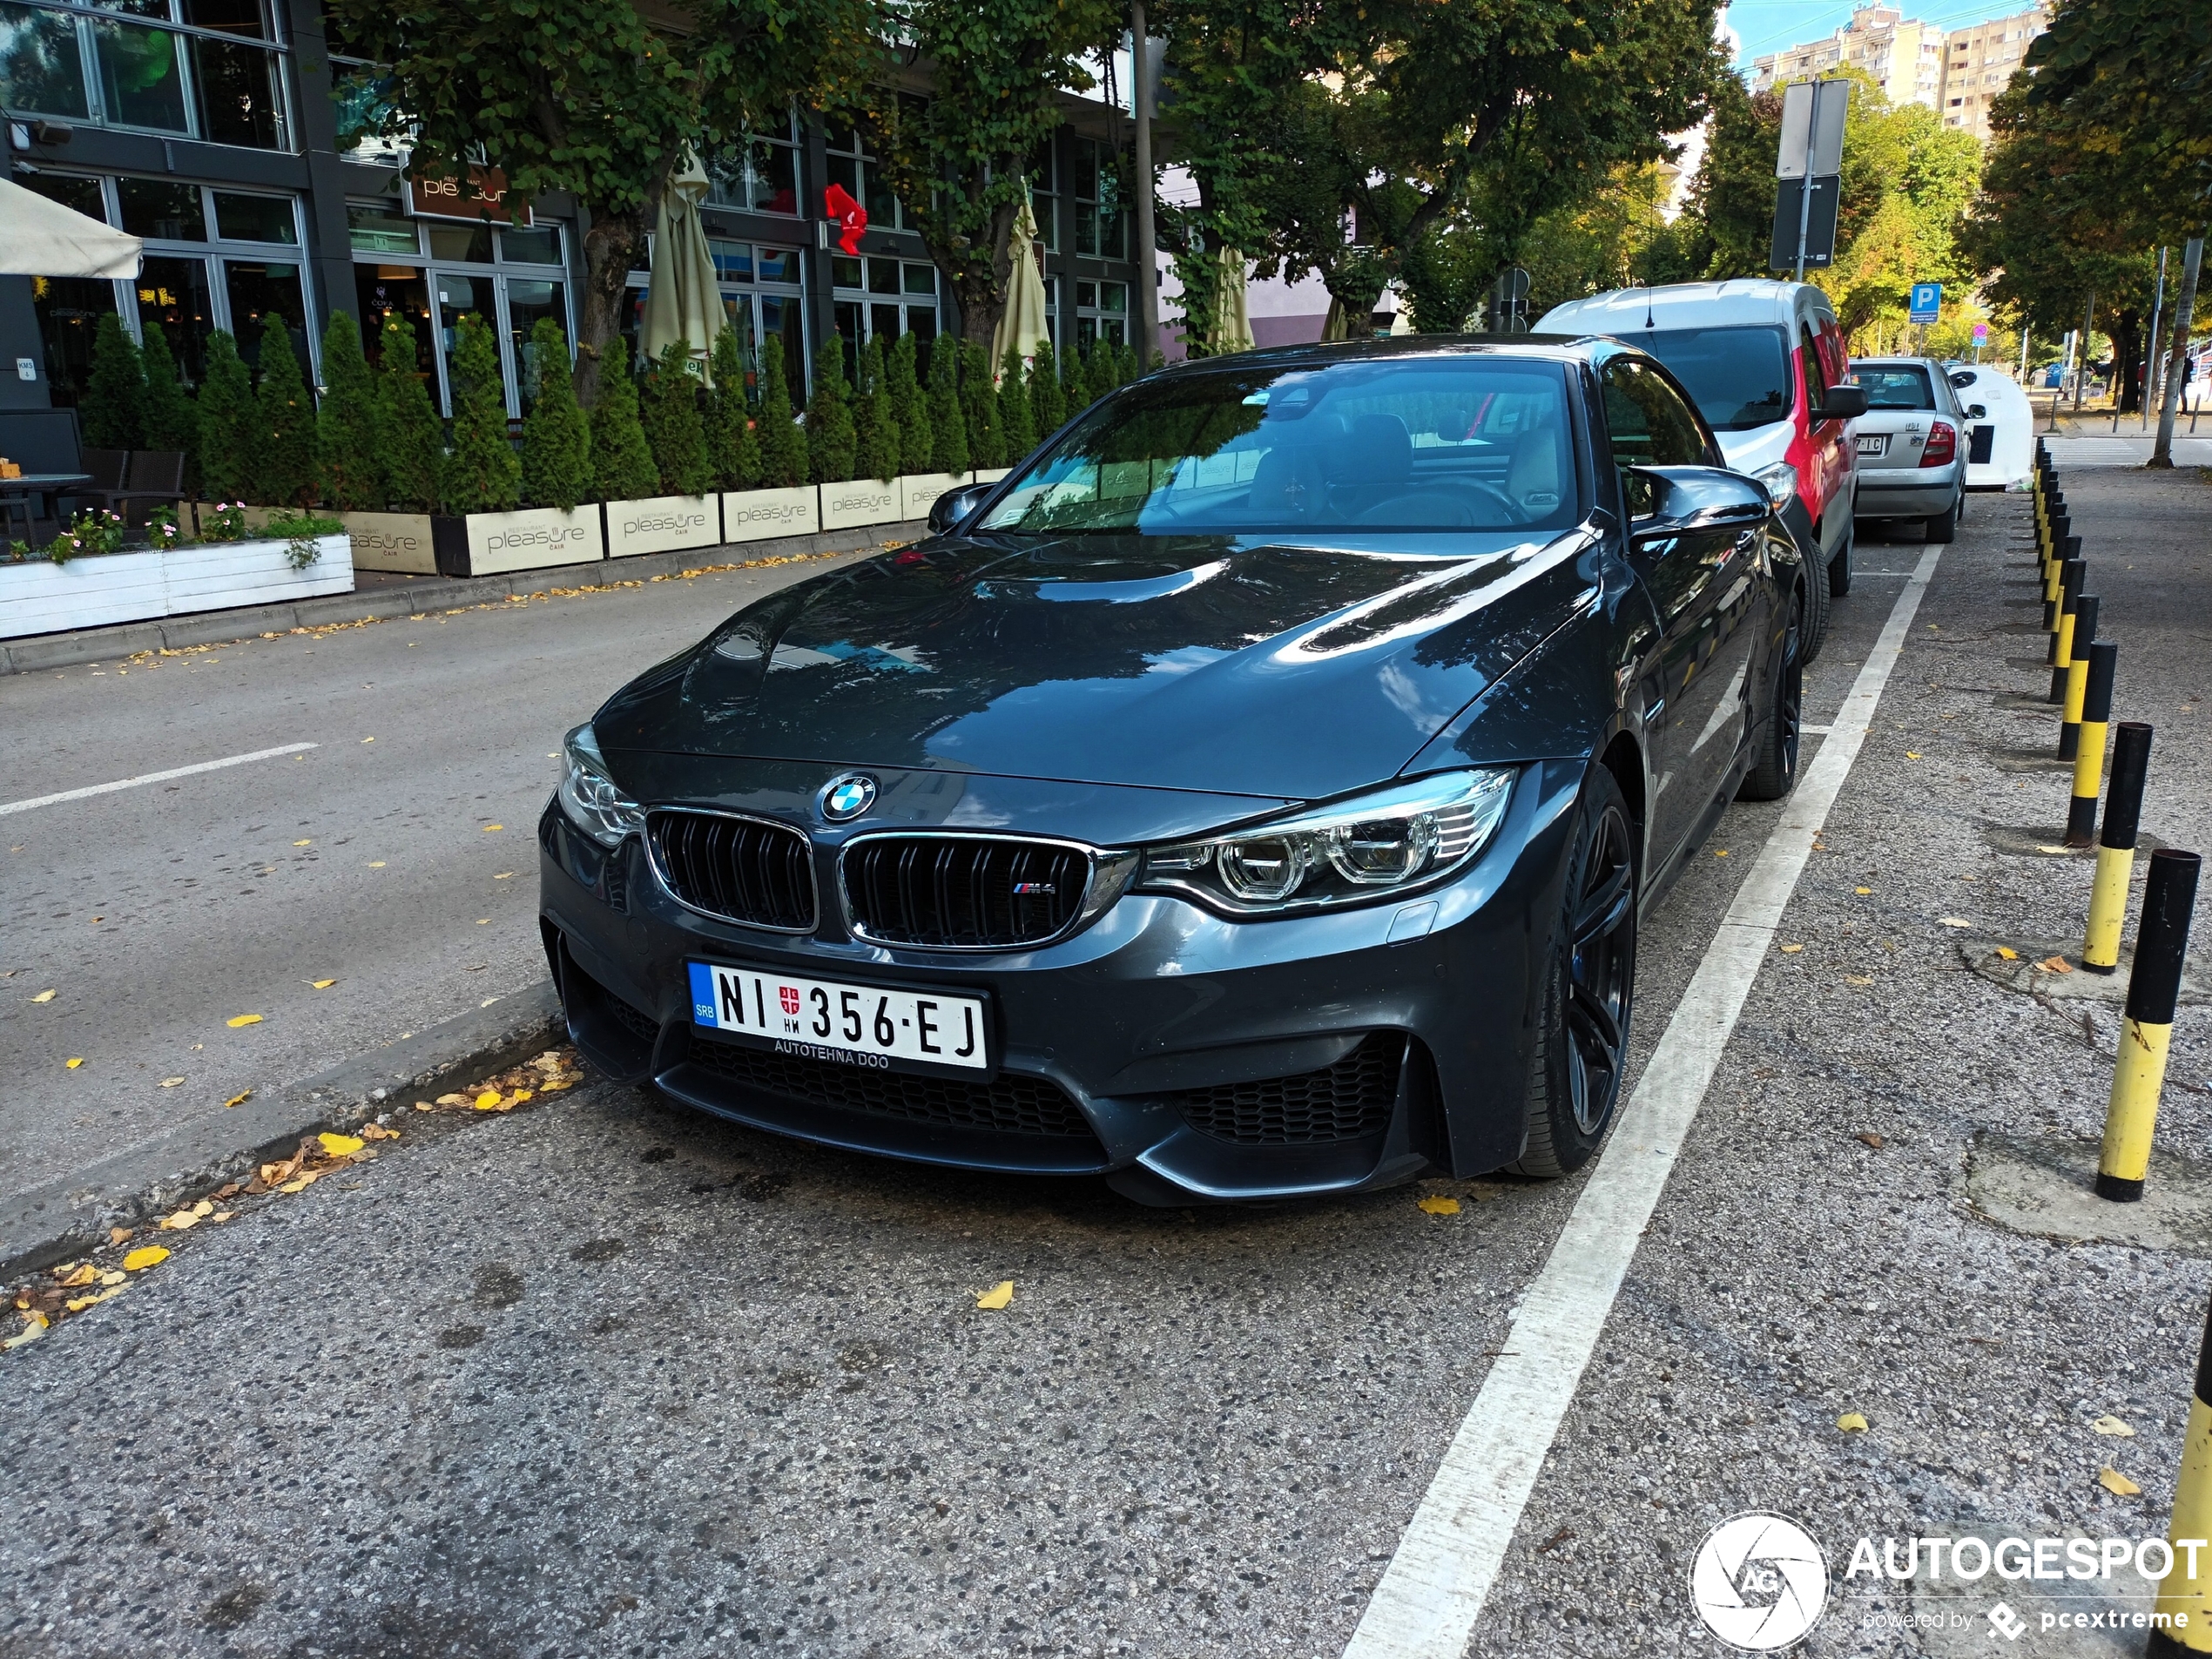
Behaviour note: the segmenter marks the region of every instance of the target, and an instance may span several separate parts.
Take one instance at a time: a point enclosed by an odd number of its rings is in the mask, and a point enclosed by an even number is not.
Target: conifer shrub
[[[444,466],[441,495],[445,512],[453,515],[514,511],[521,494],[521,464],[508,437],[503,382],[493,334],[478,314],[468,313],[458,320],[452,364],[453,402],[452,446]]]
[[[1035,408],[1039,393],[1030,382],[1030,374],[1018,349],[1009,346],[1005,354],[998,391],[998,408],[1001,435],[1001,465],[1016,466],[1035,448],[1038,434]]]
[[[655,394],[651,403],[647,435],[659,475],[661,494],[699,496],[715,487],[715,476],[708,459],[705,428],[699,406],[703,387],[693,368],[689,342],[680,339],[669,343],[652,368]]]
[[[844,369],[842,338],[833,332],[822,342],[813,394],[807,404],[804,438],[814,482],[820,483],[848,482],[853,475],[858,454],[859,429]]]
[[[893,421],[900,434],[900,467],[904,473],[916,474],[932,471],[935,444],[934,427],[919,375],[918,342],[914,334],[902,334],[887,353],[887,385]]]
[[[855,409],[858,448],[855,475],[892,482],[900,474],[902,437],[894,413],[887,382],[888,377],[880,337],[871,338],[861,355],[861,371]]]
[[[791,488],[808,482],[812,442],[810,433],[794,420],[782,340],[771,334],[763,347],[759,375],[760,396],[755,424],[761,454],[759,483],[763,488]]]
[[[658,493],[658,471],[640,418],[637,385],[624,344],[617,341],[602,365],[598,395],[590,412],[593,478],[598,497],[610,502],[647,498]]]
[[[533,327],[530,357],[537,377],[534,400],[523,424],[521,491],[524,499],[535,506],[568,511],[592,494],[593,476],[590,426],[575,395],[570,355],[563,331],[555,319],[542,316]]]
[[[196,406],[181,384],[165,335],[158,325],[149,325],[146,341],[141,354],[145,379],[144,447],[151,450],[180,452],[187,457],[184,487],[188,495],[198,491],[198,415]]]
[[[400,313],[388,314],[383,327],[379,356],[381,435],[378,449],[384,473],[386,501],[392,510],[428,513],[437,509],[441,493],[440,477],[445,448],[442,426],[418,361],[415,330]]]
[[[971,465],[977,469],[995,469],[1005,465],[1003,430],[1001,424],[999,396],[987,349],[975,342],[962,342],[960,347],[960,395]]]
[[[259,418],[251,498],[262,505],[305,507],[314,503],[319,492],[317,457],[317,412],[284,319],[273,312],[266,317],[259,353],[260,374],[257,397]]]
[[[1037,350],[1027,377],[1035,424],[1035,433],[1030,448],[1049,436],[1067,419],[1068,411],[1057,355],[1048,345]]]
[[[745,367],[742,343],[734,327],[725,325],[715,337],[710,358],[714,385],[705,395],[703,415],[709,468],[722,489],[740,490],[757,487],[761,473],[761,455],[745,388]]]
[[[961,405],[959,381],[961,343],[949,334],[940,334],[932,343],[926,389],[934,445],[929,465],[923,469],[958,475],[967,472],[973,464],[965,412]]]
[[[79,418],[84,442],[87,447],[125,450],[143,448],[146,389],[141,352],[114,313],[109,311],[99,317]]]
[[[378,454],[377,384],[362,348],[361,334],[354,319],[342,311],[333,314],[323,340],[324,397],[317,416],[316,447],[321,498],[338,511],[381,511],[386,499],[383,470]]]

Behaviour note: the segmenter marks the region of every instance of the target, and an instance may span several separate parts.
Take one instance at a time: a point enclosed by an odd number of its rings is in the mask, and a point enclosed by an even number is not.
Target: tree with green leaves
[[[508,438],[504,390],[498,353],[491,330],[478,314],[470,312],[458,320],[450,372],[454,404],[452,446],[442,474],[441,503],[447,515],[508,512],[516,509],[521,491],[521,465]]]
[[[915,470],[930,470],[957,475],[967,472],[974,462],[961,395],[959,368],[963,343],[948,334],[940,334],[932,343],[927,388],[929,423],[934,443],[927,464]]]
[[[1035,404],[1040,395],[1034,382],[1039,377],[1036,371],[1028,368],[1019,348],[1011,345],[1006,350],[998,384],[998,412],[1001,434],[1001,465],[1013,466],[1027,456],[1039,441]]]
[[[918,233],[960,310],[963,338],[988,345],[1005,310],[1010,285],[1009,239],[1037,150],[1061,124],[1060,99],[1094,84],[1081,61],[1121,26],[1124,14],[1109,0],[913,0],[897,10],[896,31],[904,48],[933,65],[934,96],[921,101],[901,91],[894,74],[880,73],[852,97],[854,111],[910,229]]]
[[[657,463],[663,494],[697,496],[715,487],[715,474],[710,463],[699,406],[703,388],[694,370],[689,341],[677,340],[666,346],[651,369],[653,395],[646,409],[647,437]]]
[[[833,331],[823,341],[817,361],[815,384],[808,402],[805,428],[806,450],[813,481],[819,483],[840,482],[853,479],[858,455],[858,435],[855,412],[844,370],[842,338]]]
[[[96,328],[91,361],[79,418],[84,443],[92,448],[128,450],[143,447],[145,381],[139,347],[123,327],[116,313],[103,313]]]
[[[521,489],[523,498],[534,506],[570,511],[592,493],[593,474],[590,425],[575,395],[566,337],[557,320],[542,316],[533,326],[531,358],[538,377],[533,401],[522,425]]]
[[[589,409],[593,476],[599,498],[607,502],[646,499],[659,492],[659,475],[640,416],[637,381],[625,360],[618,368],[612,363],[601,381],[598,401]]]
[[[229,331],[219,330],[210,335],[206,347],[205,375],[198,396],[200,474],[209,499],[219,504],[240,501],[252,488],[259,454],[259,419],[250,374]]]
[[[253,475],[255,501],[266,505],[303,507],[314,505],[319,492],[317,457],[317,412],[284,319],[273,312],[266,316],[260,349],[260,381],[256,395],[260,425],[256,435],[257,452]]]
[[[1067,419],[1069,412],[1065,391],[1061,376],[1059,354],[1048,346],[1039,348],[1031,364],[1027,381],[1035,435],[1033,444],[1051,435]]]
[[[904,473],[919,474],[932,470],[935,443],[934,427],[921,383],[918,359],[918,341],[912,333],[902,334],[887,352],[887,386],[894,421],[900,434],[900,465]]]
[[[198,430],[196,408],[179,381],[166,336],[158,325],[149,322],[142,356],[145,383],[144,435],[145,448],[158,451],[183,453],[187,458],[185,486],[187,492],[196,488]]]
[[[417,178],[468,178],[465,164],[480,157],[504,170],[510,190],[520,197],[568,191],[585,210],[576,376],[581,402],[592,405],[602,362],[615,364],[627,272],[639,264],[661,196],[687,148],[711,158],[740,145],[746,132],[780,129],[792,105],[819,107],[876,72],[886,58],[868,0],[694,0],[673,11],[635,0],[489,0],[458,7],[436,0],[330,0],[324,10],[334,33],[353,54],[374,64],[354,78],[374,89],[387,133],[411,145],[410,170]]]
[[[763,347],[759,375],[761,395],[756,419],[761,454],[759,484],[765,488],[790,488],[808,482],[813,435],[795,421],[791,401],[783,343],[779,335],[771,334]]]
[[[861,354],[854,403],[857,451],[854,475],[889,482],[898,477],[901,466],[902,435],[894,412],[880,336],[870,338]]]
[[[386,315],[380,349],[380,456],[384,470],[387,502],[392,510],[427,513],[438,509],[444,456],[443,432],[418,361],[416,336],[410,324],[395,311]]]
[[[736,329],[726,323],[715,338],[710,358],[714,385],[705,398],[705,441],[710,468],[724,489],[738,490],[757,487],[761,473],[761,453],[746,393],[746,368],[743,345]]]
[[[363,351],[360,330],[354,318],[343,311],[334,313],[323,339],[324,396],[317,416],[316,448],[322,499],[338,511],[381,511],[385,497],[384,471],[378,452],[378,385]]]

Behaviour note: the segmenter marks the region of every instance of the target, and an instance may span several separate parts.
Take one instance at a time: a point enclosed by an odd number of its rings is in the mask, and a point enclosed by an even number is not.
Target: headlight
[[[1440,774],[1217,838],[1147,849],[1136,884],[1142,889],[1184,892],[1231,914],[1261,915],[1377,901],[1439,880],[1474,859],[1494,833],[1508,801],[1513,775],[1510,769],[1485,769]]]
[[[611,779],[590,726],[587,724],[572,730],[564,739],[564,772],[557,795],[570,821],[601,845],[611,847],[644,826],[644,812]]]
[[[1765,488],[1773,505],[1777,508],[1786,505],[1794,496],[1797,488],[1797,475],[1793,466],[1786,462],[1773,464],[1761,469],[1752,475]]]

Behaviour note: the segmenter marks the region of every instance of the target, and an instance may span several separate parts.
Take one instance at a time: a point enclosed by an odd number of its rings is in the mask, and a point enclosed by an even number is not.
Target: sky
[[[1851,0],[1737,0],[1724,14],[1725,25],[1739,41],[1737,67],[1748,71],[1752,58],[1795,44],[1824,37],[1848,22],[1853,7]],[[1911,19],[1952,29],[2026,10],[2029,0],[1888,0]]]

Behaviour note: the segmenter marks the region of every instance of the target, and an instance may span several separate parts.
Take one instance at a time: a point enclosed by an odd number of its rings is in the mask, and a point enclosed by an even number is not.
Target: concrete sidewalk
[[[356,592],[315,599],[239,608],[0,642],[0,677],[123,658],[142,651],[181,649],[308,627],[435,613],[513,596],[581,590],[674,576],[685,570],[735,569],[899,545],[925,536],[926,523],[914,522],[725,545],[709,550],[645,556],[473,578],[433,577],[391,578],[380,572],[360,572]]]

